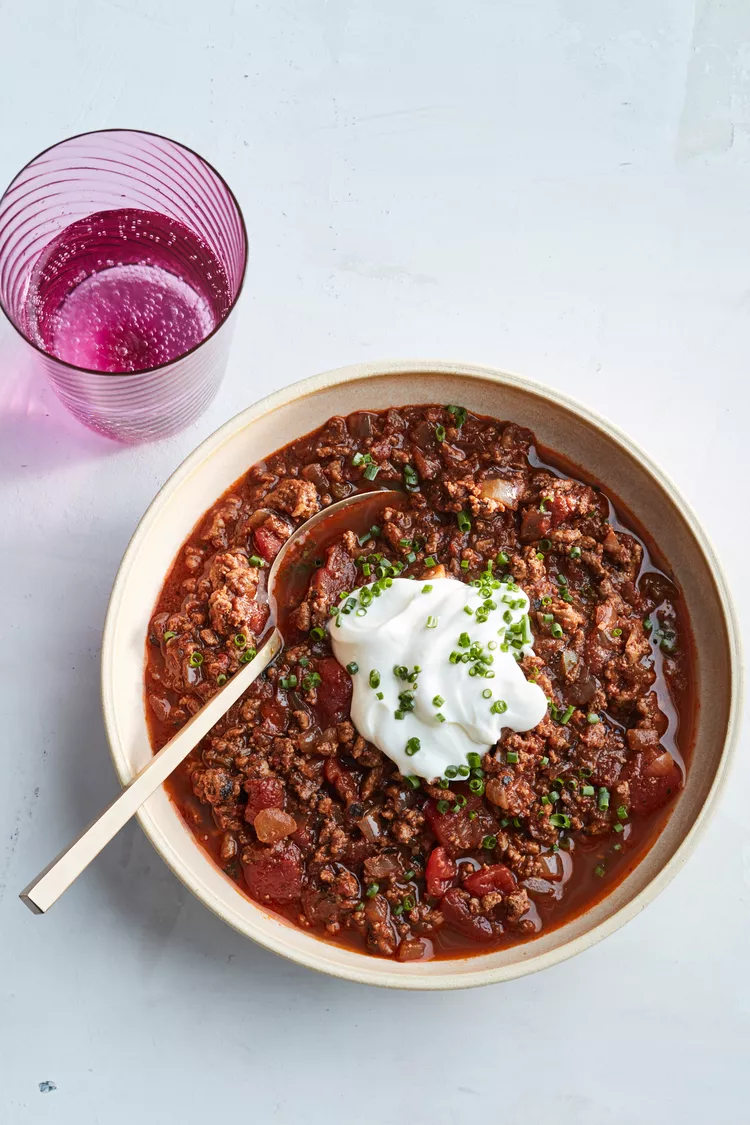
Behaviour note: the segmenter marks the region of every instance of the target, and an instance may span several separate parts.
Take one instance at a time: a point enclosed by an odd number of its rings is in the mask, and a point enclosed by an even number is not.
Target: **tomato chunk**
[[[301,897],[303,877],[303,859],[299,848],[289,840],[284,840],[269,848],[246,849],[243,855],[243,874],[250,894],[257,902],[273,902],[281,904],[295,901]]]
[[[450,855],[456,856],[466,851],[480,849],[485,836],[496,834],[497,822],[483,805],[481,798],[472,795],[463,808],[456,812],[450,810],[444,813],[439,812],[435,801],[430,800],[425,807],[425,815],[440,844],[445,848]],[[476,813],[473,818],[469,818],[469,813]]]
[[[465,936],[476,941],[482,942],[491,941],[495,935],[495,931],[489,919],[482,914],[474,915],[470,913],[466,894],[458,888],[450,888],[441,901],[440,908],[446,923]]]
[[[504,894],[509,894],[515,891],[517,885],[514,875],[504,864],[496,864],[473,872],[463,883],[464,888],[472,895],[479,898],[488,893],[497,892]]]
[[[254,543],[259,555],[267,562],[272,562],[276,557],[283,545],[283,540],[280,538],[264,525],[259,526],[261,527],[256,528],[253,534]]]
[[[336,758],[332,757],[326,759],[324,770],[327,781],[335,787],[340,796],[347,806],[359,800],[359,786],[357,780],[351,771],[342,766]]]
[[[325,565],[316,571],[311,580],[310,587],[315,593],[315,600],[320,608],[325,608],[338,603],[340,593],[344,591],[350,591],[356,582],[357,573],[356,566],[352,558],[341,544],[335,544],[328,549]]]
[[[657,745],[653,750],[637,754],[630,771],[629,781],[631,810],[636,813],[647,814],[666,805],[682,785],[682,774],[677,764],[673,759],[664,766],[665,755]],[[659,773],[654,776],[653,769],[655,761],[659,764]]]
[[[425,876],[428,894],[438,897],[442,897],[455,881],[457,874],[457,866],[444,847],[438,846],[433,849],[428,859]]]
[[[344,720],[348,716],[352,693],[352,684],[350,676],[334,657],[326,657],[316,662],[316,667],[322,681],[317,690],[317,701],[316,708],[323,727],[327,727]]]
[[[260,779],[250,779],[244,784],[248,795],[248,800],[245,812],[245,820],[252,824],[260,811],[273,808],[283,810],[285,801],[285,787],[283,781],[277,778],[264,778]]]

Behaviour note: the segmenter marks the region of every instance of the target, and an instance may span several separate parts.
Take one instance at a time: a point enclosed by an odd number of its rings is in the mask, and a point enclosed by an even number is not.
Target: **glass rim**
[[[247,271],[248,253],[248,239],[246,223],[239,201],[224,177],[206,158],[190,147],[165,135],[146,130],[121,126],[86,131],[63,138],[41,150],[24,165],[13,177],[0,196],[1,204],[25,171],[46,154],[71,141],[101,134],[133,133],[167,142],[193,155],[214,174],[226,190],[238,214],[244,251],[242,269],[237,290],[225,314],[209,333],[187,351],[166,362],[136,371],[108,372],[80,366],[58,357],[41,347],[26,335],[15,323],[0,297],[0,309],[8,322],[23,341],[41,356],[74,372],[108,378],[128,378],[152,374],[170,367],[195,353],[218,333],[234,311],[243,289]]]

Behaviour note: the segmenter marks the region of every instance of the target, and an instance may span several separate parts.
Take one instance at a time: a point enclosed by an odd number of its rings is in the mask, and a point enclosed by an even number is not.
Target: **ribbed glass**
[[[17,175],[0,201],[0,306],[33,351],[61,401],[85,426],[122,442],[135,443],[161,438],[188,425],[203,411],[216,392],[225,370],[234,311],[243,282],[247,255],[246,229],[236,198],[219,174],[194,152],[167,138],[131,130],[106,130],[70,138],[41,153]],[[156,212],[182,223],[208,247],[225,272],[229,288],[229,304],[220,322],[202,342],[169,363],[138,372],[108,373],[76,367],[46,352],[29,332],[27,307],[31,277],[42,250],[70,224],[99,212],[126,208]]]

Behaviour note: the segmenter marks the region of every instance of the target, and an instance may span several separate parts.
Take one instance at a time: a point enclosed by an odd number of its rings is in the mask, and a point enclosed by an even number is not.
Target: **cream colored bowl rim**
[[[450,975],[450,960],[445,961],[446,975],[435,977],[401,976],[375,957],[367,958],[368,970],[360,974],[318,957],[313,942],[309,951],[294,951],[293,960],[326,974],[384,987],[418,990],[439,990],[474,987],[508,980],[547,968],[578,954],[616,931],[658,896],[683,866],[712,818],[725,785],[738,740],[744,693],[743,658],[736,612],[721,563],[698,518],[665,471],[635,441],[606,418],[563,393],[528,378],[483,365],[441,360],[395,360],[363,363],[341,367],[301,380],[251,404],[212,433],[182,462],[157,493],[138,524],[118,568],[107,609],[102,643],[101,692],[105,731],[117,775],[123,786],[132,778],[130,768],[115,732],[112,667],[115,624],[135,557],[171,494],[225,443],[254,420],[334,385],[391,375],[434,374],[465,376],[509,386],[561,406],[600,432],[641,463],[680,512],[713,574],[726,625],[731,667],[731,695],[726,737],[715,777],[701,809],[673,856],[638,895],[598,925],[556,948],[514,964]],[[209,901],[193,874],[189,860],[175,853],[146,805],[136,814],[145,834],[175,875],[218,916],[245,936],[251,936],[224,912],[221,903]],[[291,957],[263,935],[254,934],[251,938],[272,951]]]

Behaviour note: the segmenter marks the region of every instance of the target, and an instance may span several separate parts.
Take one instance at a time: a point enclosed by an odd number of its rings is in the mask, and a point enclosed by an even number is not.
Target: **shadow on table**
[[[70,415],[57,398],[25,349],[6,334],[0,336],[0,480],[20,479],[31,470],[50,470],[63,465],[88,461],[117,453],[122,446],[89,430]]]

